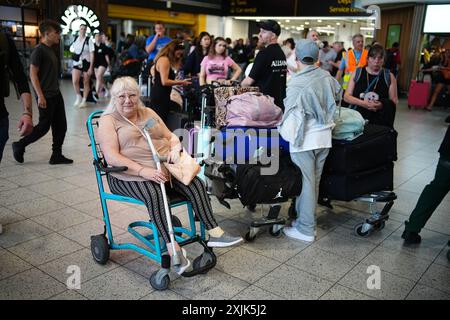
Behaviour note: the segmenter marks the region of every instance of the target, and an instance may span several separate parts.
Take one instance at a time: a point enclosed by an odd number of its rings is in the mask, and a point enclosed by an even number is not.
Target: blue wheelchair
[[[169,273],[170,271],[171,259],[167,252],[167,248],[165,243],[159,235],[158,231],[154,223],[142,221],[133,222],[128,227],[128,231],[141,242],[143,243],[146,249],[132,243],[124,243],[120,244],[115,242],[113,237],[107,204],[107,200],[119,201],[134,204],[144,205],[144,203],[136,199],[105,192],[102,179],[110,173],[115,172],[127,171],[127,167],[114,167],[108,166],[100,147],[95,138],[95,132],[99,125],[99,119],[103,111],[96,111],[91,114],[86,123],[93,155],[93,159],[103,214],[104,226],[104,231],[102,234],[91,236],[91,250],[94,260],[103,266],[109,260],[110,250],[133,250],[161,264],[161,269],[152,273],[149,280],[152,287],[157,290],[164,290],[168,288],[170,281]],[[200,274],[205,274],[211,269],[215,267],[217,261],[213,250],[206,245],[206,235],[205,226],[200,222],[199,235],[196,226],[196,219],[192,208],[192,204],[184,199],[178,194],[168,194],[169,204],[170,208],[186,205],[188,209],[189,223],[189,228],[183,227],[180,221],[176,216],[172,215],[173,230],[175,239],[181,247],[194,243],[198,243],[203,246],[204,252],[193,260],[193,269],[182,274],[183,277],[190,277]],[[149,235],[144,235],[135,230],[137,228],[145,228],[151,231]]]

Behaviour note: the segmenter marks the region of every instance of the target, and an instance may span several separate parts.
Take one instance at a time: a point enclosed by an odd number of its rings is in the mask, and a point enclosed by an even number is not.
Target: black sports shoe
[[[61,154],[56,154],[58,155],[52,155],[49,161],[49,164],[53,165],[58,164],[69,164],[73,163],[73,160],[65,157]]]
[[[407,231],[405,230],[402,235],[401,237],[406,241],[403,241],[407,244],[419,244],[421,241],[421,237],[418,233],[414,232]]]
[[[25,147],[24,147],[18,142],[13,142],[12,145],[13,152],[13,156],[16,161],[23,164],[24,160]]]

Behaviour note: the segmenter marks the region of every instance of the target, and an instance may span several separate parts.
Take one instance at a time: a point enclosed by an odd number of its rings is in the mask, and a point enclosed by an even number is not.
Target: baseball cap
[[[271,31],[277,35],[278,36],[279,36],[281,32],[281,28],[277,21],[273,20],[265,20],[260,22],[259,21],[258,25],[260,28],[266,30]]]
[[[319,48],[317,44],[311,40],[307,39],[302,39],[296,43],[296,55],[299,61],[300,60],[302,63],[307,64],[312,64],[316,62],[317,62],[319,55]]]

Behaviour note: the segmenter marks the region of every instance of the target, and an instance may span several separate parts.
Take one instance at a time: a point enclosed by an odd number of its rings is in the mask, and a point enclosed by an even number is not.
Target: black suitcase
[[[350,201],[367,193],[382,191],[393,191],[393,164],[392,162],[376,168],[357,173],[345,174],[329,174],[324,172],[321,177],[320,190],[319,194],[321,198],[327,198],[331,200]]]
[[[392,128],[371,124],[366,124],[363,135],[351,141],[339,140],[333,140],[333,144],[325,163],[324,168],[324,172],[332,174],[347,174],[359,172],[371,169],[397,160],[397,132]]]
[[[261,175],[261,165],[255,164],[237,165],[236,174],[236,182],[237,190],[241,202],[244,206],[258,204],[268,204],[284,202],[293,197],[300,195],[302,188],[302,175],[301,171],[291,160],[289,156],[280,157],[279,167],[277,173],[273,175]]]

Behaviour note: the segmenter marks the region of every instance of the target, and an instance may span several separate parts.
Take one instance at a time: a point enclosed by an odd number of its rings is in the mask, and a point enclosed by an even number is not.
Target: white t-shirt
[[[80,39],[80,37],[77,37],[76,41],[71,45],[70,51],[74,53],[79,54],[81,53],[80,59],[79,61],[86,60],[90,63],[90,53],[95,51],[94,43],[90,37],[86,39],[88,39],[86,42],[83,49],[83,44],[86,38],[84,39]],[[82,49],[83,51],[81,54]]]
[[[290,153],[309,151],[319,149],[328,148],[332,148],[332,130],[335,124],[325,125],[318,125],[315,119],[311,119],[306,122],[303,142],[301,146],[297,147],[290,145]]]

